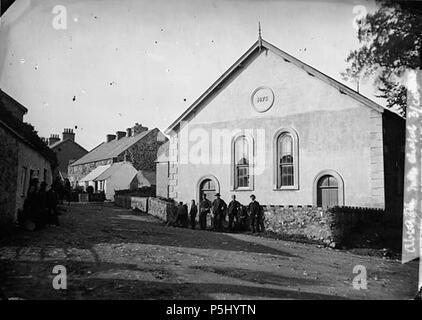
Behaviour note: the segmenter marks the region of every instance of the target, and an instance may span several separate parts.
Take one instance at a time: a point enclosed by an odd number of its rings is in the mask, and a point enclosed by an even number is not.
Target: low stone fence
[[[158,198],[152,197],[137,197],[122,195],[115,195],[115,199],[114,201],[116,205],[124,208],[131,209],[137,209],[154,216],[170,224],[174,223],[176,219],[177,209],[175,204]]]
[[[263,206],[265,217],[264,221],[266,230],[285,235],[302,237],[334,247],[337,245],[345,243],[353,232],[371,232],[371,228],[383,221],[384,211],[379,209],[348,207],[335,207],[325,210],[319,207],[313,206]]]
[[[335,207],[327,209],[309,205],[303,206],[293,206],[263,205],[265,217],[264,222],[266,230],[279,234],[288,236],[306,238],[313,241],[334,247],[346,243],[351,235],[355,233],[363,234],[375,231],[376,225],[382,223],[385,215],[383,210],[379,209],[351,207]],[[115,195],[115,204],[121,207],[129,209],[138,209],[162,220],[171,226],[175,223],[177,212],[177,204],[154,197],[134,197],[122,195]]]
[[[148,206],[149,198],[147,197],[133,197],[133,196],[129,198],[130,200],[130,208],[133,209],[137,209],[144,212],[148,212]]]
[[[173,203],[156,198],[150,197],[149,200],[149,208],[148,213],[161,219],[169,224],[174,224],[174,223],[176,219],[177,209],[175,204]]]

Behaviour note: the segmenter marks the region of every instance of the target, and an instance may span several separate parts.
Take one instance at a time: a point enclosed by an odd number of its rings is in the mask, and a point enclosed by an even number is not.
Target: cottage
[[[170,188],[169,184],[170,176],[170,170],[169,147],[169,141],[162,145],[158,151],[158,156],[156,161],[156,196],[163,198],[170,198]]]
[[[27,113],[28,109],[23,106],[9,95],[0,90],[0,150],[1,154],[0,159],[0,227],[6,227],[11,225],[17,218],[17,211],[23,208],[23,204],[27,193],[30,179],[37,177],[40,181],[45,181],[49,186],[52,182],[52,172],[56,165],[56,158],[54,153],[48,148],[40,137],[36,133],[31,125],[23,122],[24,115]]]
[[[404,119],[337,81],[274,46],[259,36],[258,40],[208,89],[178,118],[165,130],[170,137],[168,172],[162,169],[156,183],[168,177],[169,197],[178,201],[199,200],[202,193],[213,195],[218,192],[228,201],[231,194],[236,194],[238,200],[246,204],[253,192],[261,204],[276,205],[354,206],[384,209],[400,215],[402,202],[405,124]],[[164,158],[159,164],[163,168],[167,162]]]
[[[86,191],[88,187],[92,187],[95,192],[101,191],[102,189],[94,180],[111,166],[111,164],[107,164],[109,165],[98,166],[84,177],[78,181],[78,186],[82,188],[85,192]]]
[[[157,128],[150,130],[137,123],[133,128],[129,128],[125,131],[119,131],[114,135],[110,134],[106,136],[106,141],[98,146],[81,158],[69,165],[68,172],[68,176],[71,183],[74,186],[85,184],[88,174],[98,167],[109,165],[110,167],[106,170],[95,177],[89,176],[90,181],[97,182],[97,190],[105,189],[104,183],[109,185],[109,194],[108,199],[112,199],[111,193],[115,190],[121,190],[123,183],[129,189],[130,185],[136,174],[140,171],[151,171],[155,172],[155,161],[157,157],[158,148],[168,140]],[[118,178],[119,182],[113,187],[110,186],[115,183],[101,178],[105,176],[107,170],[115,175],[125,174],[127,176]],[[134,170],[134,174],[127,169],[129,162]],[[126,163],[123,167],[119,167],[122,163]],[[112,166],[118,162],[119,166]],[[112,178],[117,180],[117,177]]]
[[[57,166],[59,176],[63,179],[66,179],[68,176],[68,165],[72,163],[83,156],[89,152],[75,141],[75,134],[71,128],[65,128],[62,134],[62,139],[60,140],[59,136],[53,133],[46,141],[51,149],[53,150],[57,157],[58,167]]]
[[[114,201],[114,197],[115,191],[122,190],[126,190],[130,189],[132,181],[136,176],[138,172],[137,171],[130,162],[119,162],[113,164],[93,180],[96,185],[96,191],[104,192],[106,200]]]

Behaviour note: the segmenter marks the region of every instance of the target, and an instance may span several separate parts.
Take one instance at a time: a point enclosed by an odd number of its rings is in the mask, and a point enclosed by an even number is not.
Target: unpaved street
[[[312,245],[257,237],[246,234],[219,233],[170,227],[153,217],[141,213],[119,208],[111,204],[72,204],[61,217],[61,227],[50,227],[37,232],[21,232],[16,236],[0,240],[0,288],[7,297],[30,299],[342,299],[411,299],[416,293],[418,267],[416,262],[404,265],[399,262],[373,257],[359,256],[344,251],[322,248]],[[67,290],[54,290],[52,284],[54,275],[52,271],[55,265],[64,265],[67,271]],[[367,271],[367,290],[357,290],[352,287],[353,269],[357,265],[365,266]]]

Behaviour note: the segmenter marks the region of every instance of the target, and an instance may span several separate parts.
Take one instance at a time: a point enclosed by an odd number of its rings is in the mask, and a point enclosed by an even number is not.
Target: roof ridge
[[[136,143],[143,139],[156,129],[159,130],[156,128],[152,129],[146,130],[130,137],[125,137],[119,139],[115,139],[109,142],[103,142],[83,156],[71,164],[70,166],[75,166],[84,164],[96,161],[99,161],[109,159],[116,157],[125,151]],[[105,150],[103,155],[92,156],[94,152],[102,152],[101,148],[105,149],[111,146],[111,149]],[[121,150],[118,150],[122,147],[119,145],[128,142],[128,140],[132,140]],[[124,138],[129,138],[125,140]],[[116,156],[116,151],[118,153]]]
[[[67,139],[61,140],[56,142],[50,146],[48,146],[52,149],[54,147],[56,147],[63,143],[68,141],[72,142],[87,152],[88,152],[87,150],[78,143],[70,138],[65,138]]]
[[[236,71],[237,68],[241,67],[243,62],[249,58],[257,49],[263,47],[281,56],[286,60],[294,63],[299,67],[310,74],[314,73],[319,79],[336,88],[342,93],[346,94],[365,105],[379,112],[390,111],[372,100],[335,79],[327,75],[275,46],[263,39],[258,39],[238,60],[233,64],[185,110],[176,120],[171,123],[165,131],[167,135],[173,129],[211,94],[214,90],[219,88],[219,85],[232,75],[232,73]]]

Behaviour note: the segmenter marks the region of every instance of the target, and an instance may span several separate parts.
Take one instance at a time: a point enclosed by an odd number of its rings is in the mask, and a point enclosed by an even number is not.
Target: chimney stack
[[[112,141],[116,139],[116,135],[112,134],[108,134],[106,137],[106,141],[107,143]]]
[[[126,129],[127,135],[127,137],[131,137],[132,135],[132,128],[128,128]]]
[[[124,137],[126,136],[126,132],[124,131],[117,131],[116,134],[117,140],[119,140]]]
[[[134,124],[136,125],[132,128],[132,132],[133,136],[134,136],[145,131],[148,131],[148,128],[147,127],[143,127],[141,124],[137,123]]]
[[[75,141],[75,132],[74,134],[73,129],[67,128],[65,128],[62,134],[62,140],[65,141],[63,140],[69,139],[73,141]]]
[[[60,141],[59,135],[57,134],[51,134],[49,139],[48,140],[48,145],[50,146],[59,141]]]

